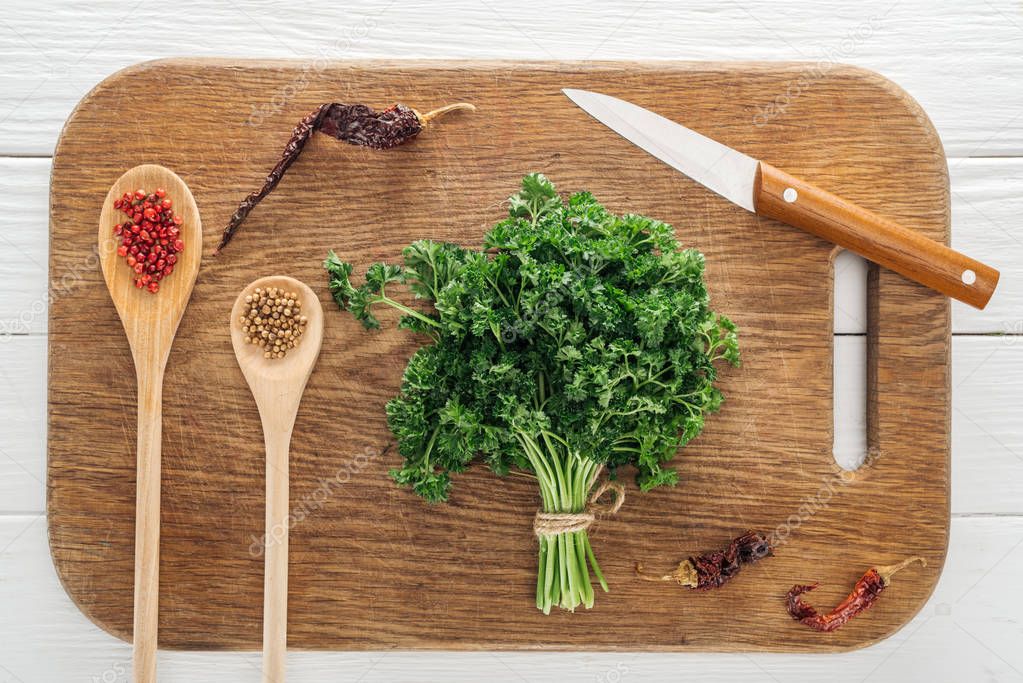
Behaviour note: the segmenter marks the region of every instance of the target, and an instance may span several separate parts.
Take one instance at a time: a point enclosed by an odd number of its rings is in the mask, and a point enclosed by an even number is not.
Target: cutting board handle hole
[[[858,255],[845,250],[838,250],[832,257],[833,279],[833,326],[833,457],[839,467],[847,471],[856,471],[868,461],[868,455],[876,450],[869,435],[871,423],[870,414],[872,401],[869,396],[869,388],[873,386],[870,347],[869,302],[876,289],[871,283],[871,264]]]

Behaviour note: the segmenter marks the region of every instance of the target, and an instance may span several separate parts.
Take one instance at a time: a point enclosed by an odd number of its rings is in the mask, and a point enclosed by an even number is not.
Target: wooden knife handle
[[[755,213],[792,225],[856,253],[923,285],[980,309],[984,308],[995,290],[999,277],[999,271],[948,247],[786,173],[764,162],[760,162],[754,189]]]

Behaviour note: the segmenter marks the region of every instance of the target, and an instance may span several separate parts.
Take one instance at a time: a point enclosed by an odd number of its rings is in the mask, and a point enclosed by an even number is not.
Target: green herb
[[[705,414],[717,410],[723,397],[714,384],[717,360],[739,363],[735,325],[709,308],[702,253],[680,247],[669,224],[637,215],[614,216],[585,191],[563,202],[548,179],[535,173],[524,178],[521,192],[510,198],[510,215],[486,234],[481,251],[423,240],[403,250],[403,265],[373,264],[360,287],[351,284],[352,267],[331,251],[324,264],[335,300],[370,329],[381,326],[374,313],[383,305],[401,311],[400,326],[431,338],[409,360],[399,394],[387,404],[387,419],[405,462],[391,476],[429,501],[446,501],[453,473],[463,472],[475,458],[484,461],[500,476],[516,468],[536,475],[544,513],[582,513],[601,470],[634,465],[641,490],[678,482],[677,472],[665,464],[703,428]],[[593,606],[591,571],[606,592],[607,587],[585,529],[540,536],[537,608]],[[428,305],[416,309],[391,295],[406,289]]]

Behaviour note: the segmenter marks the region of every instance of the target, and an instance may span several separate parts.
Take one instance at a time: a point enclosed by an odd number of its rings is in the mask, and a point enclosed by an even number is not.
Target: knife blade
[[[605,94],[566,88],[562,92],[585,112],[646,152],[733,203],[760,216],[775,219],[801,229],[854,252],[923,285],[980,309],[985,307],[997,286],[999,271],[914,231],[741,152],[637,105]]]

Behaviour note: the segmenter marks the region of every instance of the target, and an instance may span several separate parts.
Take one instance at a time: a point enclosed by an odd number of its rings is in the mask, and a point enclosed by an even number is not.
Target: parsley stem
[[[440,328],[441,324],[436,320],[425,315],[382,294],[374,299],[373,303],[384,303],[400,311],[405,314],[427,323],[436,328]]]
[[[573,534],[576,548],[576,555],[580,574],[583,579],[582,584],[583,594],[582,599],[586,608],[591,608],[594,603],[594,593],[589,574],[589,570],[587,564],[586,548],[588,544],[588,540],[586,532],[577,532]]]
[[[603,587],[607,586],[595,561],[586,529],[541,537],[539,545],[536,605],[542,611],[548,614],[555,604],[563,609],[573,610],[579,606],[592,607],[594,600],[594,592],[591,580],[591,568]],[[539,485],[543,510],[547,512],[579,512],[585,510],[590,489],[596,474],[600,468],[599,464],[571,450],[565,438],[542,429],[537,436],[516,430],[515,437],[535,474]]]
[[[586,548],[587,555],[594,572],[604,592],[609,592],[609,587],[601,571],[593,551],[587,534],[585,538]]]

